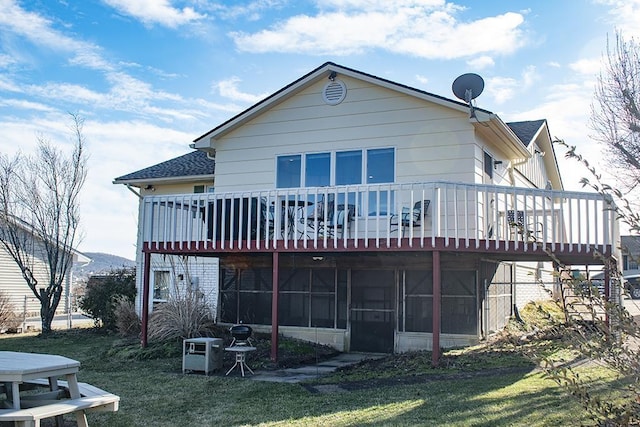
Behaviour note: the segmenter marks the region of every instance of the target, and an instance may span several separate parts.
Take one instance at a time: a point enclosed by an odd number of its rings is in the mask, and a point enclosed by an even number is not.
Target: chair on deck
[[[332,199],[327,202],[321,201],[317,203],[314,213],[307,218],[308,226],[312,227],[316,222],[318,226],[318,235],[326,235],[332,238],[337,230],[341,232],[340,237],[344,237],[344,233],[345,229],[350,230],[350,225],[355,219],[355,204],[335,204]]]
[[[403,207],[400,216],[393,214],[390,218],[390,232],[396,231],[400,227],[402,227],[402,235],[404,238],[405,230],[409,227],[421,227],[427,214],[428,208],[430,204],[430,200],[426,199],[421,201],[415,202],[413,208]]]
[[[350,231],[350,226],[355,218],[355,204],[338,204],[335,210],[333,207],[333,203],[331,201],[328,205],[327,221],[325,227],[330,236],[333,236],[336,231],[340,229],[340,238],[344,237],[345,229]]]
[[[525,216],[525,212],[521,210],[516,211],[514,210],[507,210],[506,217],[510,232],[510,239],[513,240],[516,235],[520,235],[524,239],[528,241],[535,241],[542,232],[543,230],[543,224],[539,222],[533,225],[534,227],[527,223]]]

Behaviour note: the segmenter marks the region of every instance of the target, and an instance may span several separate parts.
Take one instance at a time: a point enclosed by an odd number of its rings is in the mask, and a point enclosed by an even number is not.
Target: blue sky
[[[107,252],[134,258],[138,199],[124,187],[111,184],[116,177],[188,152],[188,144],[196,137],[325,62],[330,61],[453,99],[451,84],[458,75],[472,71],[485,77],[485,88],[476,105],[495,112],[505,121],[548,119],[552,136],[563,138],[595,161],[600,149],[590,140],[588,122],[594,87],[608,38],[618,29],[628,38],[640,35],[640,0],[491,1],[389,0],[266,0],[225,2],[204,0],[0,0],[0,153],[12,155],[18,150],[33,152],[39,134],[63,146],[70,145],[68,112],[77,113],[85,119],[84,131],[90,154],[90,170],[81,203],[84,237],[79,250]],[[579,189],[578,179],[586,174],[560,159],[561,171],[566,189]]]

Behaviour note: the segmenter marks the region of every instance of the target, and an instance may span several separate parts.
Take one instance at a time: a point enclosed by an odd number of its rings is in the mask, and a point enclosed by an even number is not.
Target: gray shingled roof
[[[131,181],[179,177],[187,176],[210,175],[214,175],[215,161],[209,158],[205,152],[197,150],[178,157],[117,178],[113,181],[116,183],[123,183]]]
[[[536,133],[545,122],[546,120],[542,119],[542,120],[516,122],[506,123],[521,141],[528,147]]]

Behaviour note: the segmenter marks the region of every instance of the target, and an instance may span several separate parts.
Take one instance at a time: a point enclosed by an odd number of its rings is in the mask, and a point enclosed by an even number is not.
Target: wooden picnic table
[[[83,389],[87,390],[83,396],[77,377],[81,362],[58,355],[4,351],[0,351],[0,385],[3,385],[7,400],[4,406],[7,409],[0,409],[0,421],[14,421],[20,425],[29,425],[38,426],[40,419],[62,415],[66,413],[75,413],[78,426],[87,426],[85,410],[90,409],[117,410],[119,397],[98,389],[87,384],[83,384]],[[45,393],[41,400],[33,399],[20,398],[20,385],[26,385],[33,386],[39,384],[48,385],[50,393]],[[61,385],[68,390],[69,399],[60,399],[56,392]],[[66,381],[59,381],[59,377],[64,377]],[[6,403],[10,403],[8,409]]]

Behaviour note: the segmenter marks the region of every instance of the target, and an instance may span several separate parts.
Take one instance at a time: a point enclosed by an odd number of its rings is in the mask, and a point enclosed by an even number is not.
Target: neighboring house
[[[640,236],[627,235],[625,236],[620,236],[621,241],[622,265],[623,276],[640,275],[640,270],[639,266],[640,262]]]
[[[217,319],[223,323],[246,323],[272,333],[272,358],[276,359],[278,333],[328,344],[345,351],[397,352],[472,344],[505,324],[518,299],[536,298],[537,281],[551,281],[550,251],[562,265],[600,264],[593,251],[616,255],[617,223],[609,204],[600,194],[564,192],[546,120],[506,123],[489,111],[328,62],[194,140],[194,153],[115,179],[115,183],[138,187],[141,194],[138,243],[140,306],[144,324],[154,299],[154,263],[161,257],[177,256],[198,259],[216,259],[219,263]],[[213,187],[215,157],[215,191],[199,194]],[[188,161],[198,163],[193,169],[182,165]]]
[[[0,291],[6,295],[16,314],[20,316],[40,316],[40,303],[27,284],[20,269],[3,244],[0,242]],[[31,248],[31,258],[32,271],[37,281],[43,287],[49,285],[49,265],[41,241],[34,237]],[[60,314],[68,312],[70,305],[70,293],[72,281],[71,268],[69,268],[64,280],[61,300],[56,312]],[[73,263],[85,263],[91,260],[78,251],[72,249]]]

